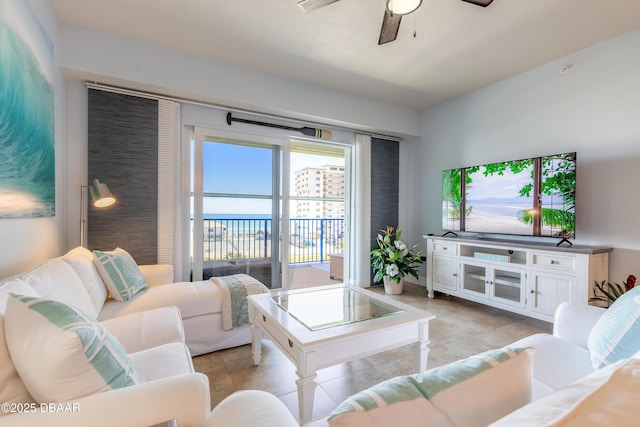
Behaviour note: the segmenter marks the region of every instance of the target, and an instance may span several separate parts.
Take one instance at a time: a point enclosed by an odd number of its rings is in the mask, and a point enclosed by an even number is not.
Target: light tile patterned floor
[[[404,294],[389,297],[433,313],[437,316],[430,324],[431,348],[428,361],[428,368],[436,367],[489,349],[502,347],[531,334],[541,332],[551,332],[552,324],[442,294],[431,300],[427,299],[425,288],[412,284],[405,284]],[[269,391],[279,397],[297,418],[298,414],[295,367],[269,340],[263,342],[262,363],[258,366],[253,366],[250,344],[193,358],[196,371],[206,373],[210,379],[212,407],[234,391],[245,389],[257,389]],[[410,374],[412,369],[412,356],[409,346],[393,350],[321,370],[318,374],[313,413],[313,418],[325,416],[347,397],[358,391],[398,375]],[[384,293],[383,288],[372,288],[377,292]]]

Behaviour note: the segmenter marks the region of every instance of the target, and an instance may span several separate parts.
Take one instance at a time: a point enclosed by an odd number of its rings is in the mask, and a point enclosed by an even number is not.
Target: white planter
[[[385,293],[390,294],[401,294],[403,291],[403,278],[401,278],[399,283],[397,283],[390,278],[389,276],[385,275],[383,278]]]

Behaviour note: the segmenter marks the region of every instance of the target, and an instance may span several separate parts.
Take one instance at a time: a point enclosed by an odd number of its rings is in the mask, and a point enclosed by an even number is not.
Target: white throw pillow
[[[19,376],[10,357],[4,334],[4,314],[7,302],[11,293],[19,294],[28,296],[37,297],[35,290],[18,278],[16,278],[7,282],[0,286],[0,362],[0,402],[15,403],[32,403],[34,400],[29,393]],[[7,414],[0,411],[0,416]]]
[[[505,348],[498,350],[492,350],[418,374],[394,378],[353,395],[336,408],[329,419],[330,427],[392,426],[419,427],[485,426],[530,402],[532,390],[532,348]]]
[[[93,250],[94,263],[112,297],[118,301],[127,301],[140,292],[148,288],[147,281],[141,272],[132,256],[127,252],[119,247],[114,250],[109,252]]]
[[[39,296],[37,292],[20,278],[15,278],[1,285],[0,286],[0,313],[4,313],[6,308],[7,301],[12,293],[15,294],[35,297]]]
[[[595,370],[599,369],[623,359],[631,357],[640,350],[640,287],[636,287],[625,293],[612,304],[598,320],[592,329],[588,338],[587,346],[591,355],[592,364]]]
[[[39,402],[56,402],[70,401],[85,396],[109,390],[139,384],[140,380],[122,346],[102,325],[79,310],[56,301],[39,298],[21,296],[12,294],[8,301],[5,316],[4,329],[7,346],[16,369],[30,394]]]
[[[81,246],[78,246],[70,251],[61,258],[70,265],[78,275],[86,289],[95,308],[99,314],[108,296],[108,292],[106,287],[93,262],[93,255],[91,251]]]
[[[48,261],[42,265],[26,274],[23,278],[25,282],[33,288],[40,297],[54,300],[77,308],[94,318],[97,318],[97,312],[91,301],[91,299],[80,279],[72,267],[61,259],[56,258]]]

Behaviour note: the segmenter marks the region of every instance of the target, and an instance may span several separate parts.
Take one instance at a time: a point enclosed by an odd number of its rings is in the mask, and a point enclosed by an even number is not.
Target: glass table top
[[[395,314],[405,311],[390,304],[388,304],[377,300],[363,293],[347,287],[339,287],[330,289],[312,290],[303,292],[278,295],[272,297],[279,307],[286,311],[293,317],[309,329],[313,331]]]

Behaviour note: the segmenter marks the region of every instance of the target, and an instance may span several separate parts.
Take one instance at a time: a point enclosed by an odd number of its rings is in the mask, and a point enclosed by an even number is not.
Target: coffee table
[[[343,285],[329,285],[311,288],[252,295],[248,297],[252,339],[252,353],[255,365],[259,365],[261,360],[261,343],[264,336],[270,338],[277,346],[296,366],[299,410],[301,424],[311,421],[316,382],[317,370],[413,343],[414,369],[416,373],[426,370],[429,347],[429,321],[435,318],[433,314],[387,298],[362,288],[353,288]]]

